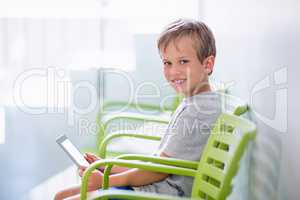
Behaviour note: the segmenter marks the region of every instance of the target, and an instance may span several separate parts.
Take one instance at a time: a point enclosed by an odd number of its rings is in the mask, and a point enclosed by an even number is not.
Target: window
[[[178,18],[199,18],[199,0],[193,0],[110,0],[53,0],[44,1],[32,0],[27,1],[13,0],[0,3],[0,11],[1,15],[0,22],[0,104],[14,104],[14,87],[17,79],[29,70],[34,69],[42,69],[46,71],[51,67],[60,70],[65,70],[65,76],[58,81],[69,81],[68,72],[73,69],[84,69],[106,67],[120,68],[126,70],[135,70],[136,66],[135,38],[136,34],[158,33],[169,22]],[[23,97],[26,105],[33,106],[47,106],[47,81],[44,76],[38,77],[36,76],[26,80],[22,86]],[[59,105],[63,105],[64,99],[58,99]]]

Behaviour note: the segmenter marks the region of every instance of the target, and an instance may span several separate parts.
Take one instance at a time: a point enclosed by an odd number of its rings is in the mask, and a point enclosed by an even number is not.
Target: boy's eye
[[[171,62],[167,61],[163,61],[163,64],[166,66],[171,65]]]
[[[185,64],[189,62],[188,60],[180,60],[180,62],[179,60],[180,64]]]

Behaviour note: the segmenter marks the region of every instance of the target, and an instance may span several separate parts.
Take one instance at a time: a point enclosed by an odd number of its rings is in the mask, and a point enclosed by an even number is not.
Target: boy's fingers
[[[85,153],[84,156],[85,158],[89,158],[91,156],[87,153]]]
[[[84,157],[90,164],[100,159],[101,158],[99,158],[95,155],[90,153],[86,153],[85,152]]]
[[[95,161],[99,159],[96,157],[90,157],[91,160],[94,161]]]
[[[82,169],[79,169],[78,172],[79,176],[82,177],[84,172]]]
[[[84,158],[90,163],[91,161],[92,160],[88,157]]]
[[[82,176],[84,172],[87,168],[86,166],[79,166],[78,172],[80,176]]]
[[[92,163],[94,160],[91,156],[86,153],[84,157],[89,163]]]
[[[79,170],[85,171],[87,167],[85,166],[81,166],[80,165]]]
[[[88,162],[93,162],[98,160],[100,159],[96,156],[94,155],[90,155],[86,157],[86,160],[90,161]]]
[[[98,159],[98,157],[94,154],[90,153],[86,153],[86,155],[90,158],[94,159]]]
[[[85,159],[90,160],[94,158],[90,155],[86,154]]]
[[[84,153],[84,158],[87,160],[89,160],[89,157],[85,154]]]
[[[94,154],[90,153],[86,153],[87,156],[90,157],[96,157]]]

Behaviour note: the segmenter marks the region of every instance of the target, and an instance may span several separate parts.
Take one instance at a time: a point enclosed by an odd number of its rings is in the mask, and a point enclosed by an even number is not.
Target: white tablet
[[[66,135],[62,135],[56,139],[56,141],[59,145],[69,156],[75,163],[78,166],[89,166],[89,164],[82,154],[81,153],[71,142],[67,137]]]

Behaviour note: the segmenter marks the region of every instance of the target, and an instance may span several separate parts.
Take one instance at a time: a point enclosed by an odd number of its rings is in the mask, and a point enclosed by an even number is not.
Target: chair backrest
[[[194,180],[192,193],[192,197],[196,197],[205,200],[224,200],[232,192],[232,180],[236,174],[239,168],[239,162],[245,149],[249,141],[255,138],[256,132],[256,128],[255,124],[246,119],[230,114],[223,113],[218,118],[212,130],[206,146],[204,150],[197,170],[197,174]]]

